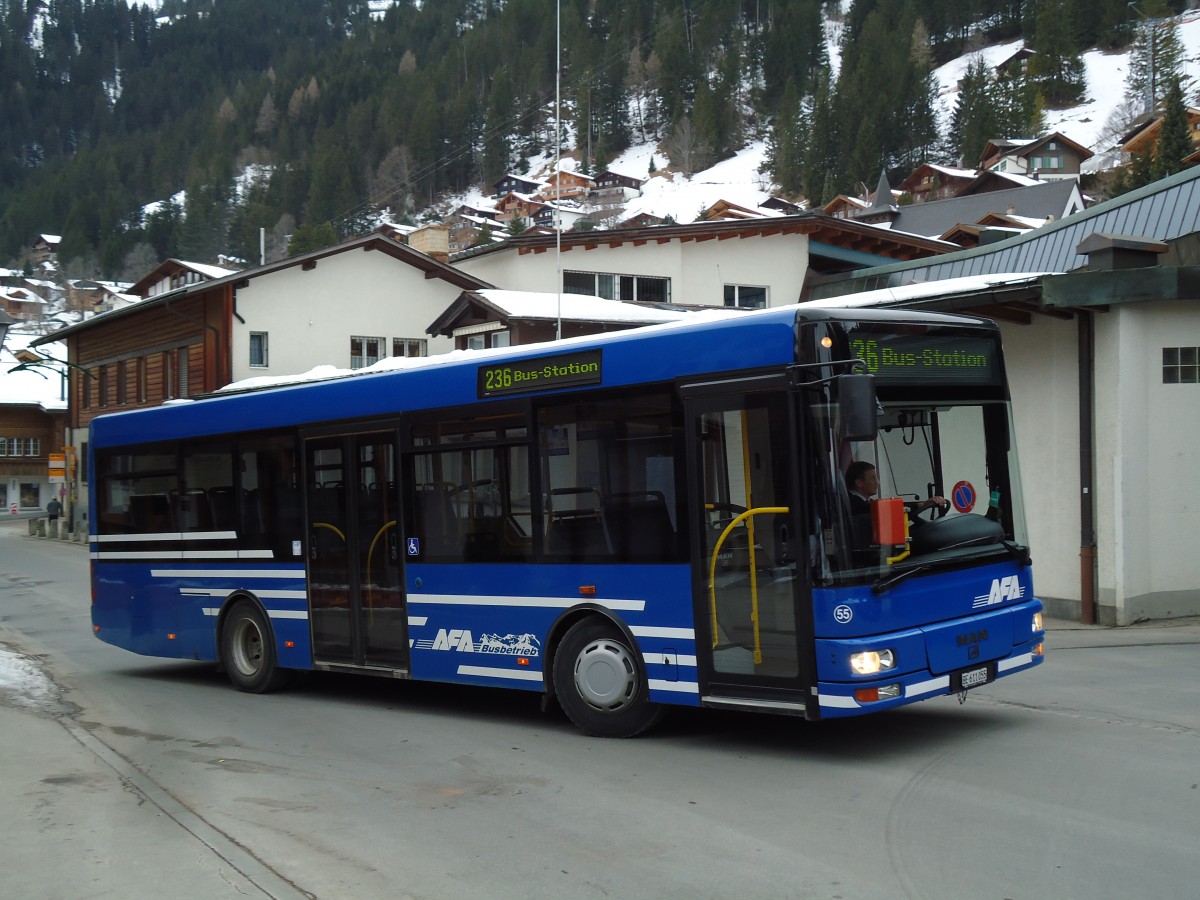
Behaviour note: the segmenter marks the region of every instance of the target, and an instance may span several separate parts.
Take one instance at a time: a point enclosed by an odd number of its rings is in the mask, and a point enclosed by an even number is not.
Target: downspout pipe
[[[1095,345],[1094,314],[1089,310],[1077,310],[1078,344],[1080,512],[1080,623],[1085,624],[1096,624],[1096,569],[1097,561],[1095,528],[1094,455],[1095,435],[1094,431]]]

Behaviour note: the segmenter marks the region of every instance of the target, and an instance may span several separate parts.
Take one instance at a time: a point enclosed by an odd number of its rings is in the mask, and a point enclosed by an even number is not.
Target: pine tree
[[[1163,98],[1172,79],[1184,79],[1185,51],[1179,38],[1177,25],[1165,0],[1145,0],[1132,8],[1141,15],[1135,29],[1134,41],[1130,51],[1127,95],[1143,99],[1145,113],[1151,113]]]
[[[1181,171],[1184,167],[1182,160],[1193,152],[1194,148],[1191,142],[1187,112],[1180,78],[1172,78],[1169,82],[1163,102],[1164,113],[1154,153],[1153,175],[1156,180]]]
[[[999,133],[999,118],[987,64],[982,56],[977,55],[971,59],[961,80],[959,96],[953,113],[950,132],[950,141],[962,165],[975,166],[987,142],[993,138],[1006,136]]]
[[[1075,101],[1082,95],[1085,85],[1085,73],[1082,58],[1079,54],[1068,13],[1068,0],[1039,0],[1036,20],[1036,29],[1032,46],[1036,53],[1029,61],[1029,72],[1048,103],[1055,106],[1066,105]]]

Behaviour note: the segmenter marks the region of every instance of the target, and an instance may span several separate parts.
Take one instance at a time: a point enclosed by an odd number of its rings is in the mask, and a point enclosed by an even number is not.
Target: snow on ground
[[[1093,50],[1084,54],[1087,84],[1087,91],[1080,105],[1060,110],[1046,110],[1045,118],[1048,131],[1057,131],[1100,154],[1111,147],[1101,145],[1110,116],[1124,102],[1129,60],[1129,51],[1110,53]],[[1193,79],[1191,87],[1193,92],[1200,80],[1200,13],[1193,11],[1178,18],[1178,37],[1188,56],[1185,66],[1185,75]],[[937,69],[935,74],[941,86],[939,95],[944,107],[943,125],[948,126],[958,95],[958,81],[965,72],[972,55],[967,55],[956,59]],[[982,49],[980,53],[991,67],[1015,53],[1025,45],[1023,39]]]
[[[58,699],[59,691],[52,681],[44,674],[34,661],[0,645],[0,701],[5,701],[26,707],[44,707],[54,704]]]

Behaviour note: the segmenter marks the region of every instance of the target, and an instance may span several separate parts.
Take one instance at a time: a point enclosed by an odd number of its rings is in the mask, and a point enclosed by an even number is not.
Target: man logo
[[[462,652],[475,652],[475,647],[472,633],[468,630],[450,629],[440,629],[432,645],[432,650],[454,650]]]
[[[1004,603],[1013,600],[1021,599],[1023,595],[1023,590],[1020,584],[1018,576],[1012,575],[1001,578],[993,579],[989,593],[985,595],[975,596],[972,608],[980,608]]]

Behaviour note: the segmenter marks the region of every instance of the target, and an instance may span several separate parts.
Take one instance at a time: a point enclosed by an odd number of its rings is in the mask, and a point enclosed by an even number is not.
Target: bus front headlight
[[[852,654],[850,658],[850,664],[855,673],[861,675],[868,675],[895,668],[895,656],[891,649],[864,651]]]
[[[1032,632],[1036,633],[1044,630],[1043,617],[1043,613],[1039,611],[1033,614],[1032,619]]]

